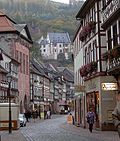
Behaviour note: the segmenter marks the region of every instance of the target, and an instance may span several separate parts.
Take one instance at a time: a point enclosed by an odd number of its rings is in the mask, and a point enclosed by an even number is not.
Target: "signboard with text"
[[[111,90],[118,90],[118,88],[117,83],[102,83],[102,90],[106,90],[104,91]]]

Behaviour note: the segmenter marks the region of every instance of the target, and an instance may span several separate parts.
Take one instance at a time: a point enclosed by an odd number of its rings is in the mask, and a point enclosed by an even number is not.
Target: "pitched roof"
[[[32,43],[32,39],[30,35],[29,31],[26,24],[17,24],[6,15],[2,12],[0,10],[0,33],[15,32],[25,39],[31,43]],[[22,31],[25,30],[24,35]],[[26,31],[26,35],[25,33]]]
[[[0,73],[8,73],[4,68],[0,65]]]
[[[76,16],[76,19],[80,19],[84,18],[86,14],[96,1],[100,1],[98,0],[86,0],[83,4]]]
[[[60,43],[69,44],[71,42],[70,39],[69,34],[67,33],[48,33],[48,35],[51,43],[52,42],[53,44]]]
[[[34,68],[36,68],[37,72],[38,70],[40,74],[45,75],[44,69],[42,65],[34,58],[32,58],[31,62]]]
[[[48,44],[48,43],[47,39],[43,39],[42,41],[41,39],[40,45],[44,45]]]
[[[31,62],[30,67],[30,69],[31,73],[38,74],[38,75],[42,75],[35,67]]]
[[[74,75],[73,71],[68,68],[64,67],[58,67],[58,69],[62,74],[65,80],[73,83],[74,81]]]
[[[16,30],[13,23],[5,16],[3,15],[4,16],[0,16],[0,32],[7,31],[5,32],[10,31],[16,31]]]
[[[0,16],[1,16],[5,15],[1,10],[0,12]]]

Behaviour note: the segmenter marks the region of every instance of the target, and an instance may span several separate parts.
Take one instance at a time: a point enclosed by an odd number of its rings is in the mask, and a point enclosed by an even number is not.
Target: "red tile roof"
[[[16,31],[15,26],[14,28],[14,23],[3,13],[0,11],[0,32],[7,31]]]
[[[1,10],[0,12],[0,16],[1,16],[5,15]]]

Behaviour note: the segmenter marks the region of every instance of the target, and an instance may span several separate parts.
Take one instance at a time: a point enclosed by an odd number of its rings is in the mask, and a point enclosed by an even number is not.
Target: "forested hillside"
[[[34,41],[39,39],[42,36],[40,35],[44,35],[48,32],[57,32],[55,31],[62,32],[67,32],[70,34],[71,40],[74,35],[77,25],[78,24],[75,18],[76,15],[80,8],[83,3],[83,1],[80,1],[73,5],[61,4],[62,3],[53,2],[49,0],[0,0],[0,10],[2,10],[4,12],[14,20],[18,23],[27,23],[29,27],[32,37]]]

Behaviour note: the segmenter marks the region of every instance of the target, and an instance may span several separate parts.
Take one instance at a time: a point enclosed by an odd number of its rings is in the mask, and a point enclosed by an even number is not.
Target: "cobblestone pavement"
[[[17,131],[13,131],[12,134],[10,134],[6,131],[7,132],[1,132],[0,137],[0,141],[27,141],[27,139],[25,139],[25,138],[21,133],[21,131],[20,133],[18,129]]]
[[[68,118],[65,116],[57,115],[52,118],[53,119],[43,120],[37,120],[36,122],[30,121],[27,125],[26,127],[20,128],[20,130],[16,131],[13,132],[12,135],[7,134],[9,133],[3,132],[1,141],[118,141],[120,140],[116,132],[109,132],[97,131],[93,131],[93,133],[88,133],[90,132],[86,129],[85,129],[78,127],[72,126],[74,125],[67,124],[66,119]]]

